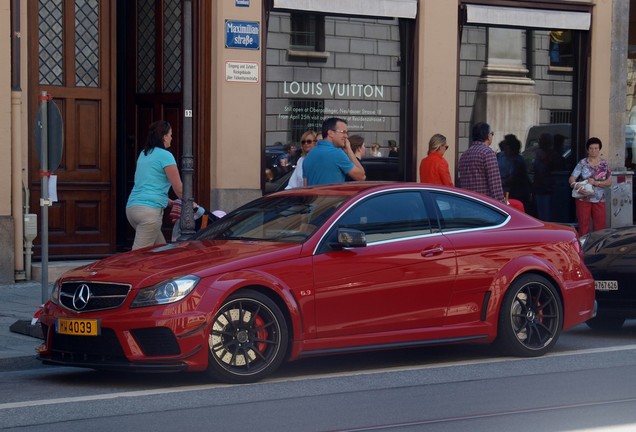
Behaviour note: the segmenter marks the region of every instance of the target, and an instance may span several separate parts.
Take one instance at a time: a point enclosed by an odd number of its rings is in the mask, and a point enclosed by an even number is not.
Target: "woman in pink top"
[[[429,141],[429,147],[428,156],[421,161],[419,169],[420,173],[420,181],[424,183],[429,183],[449,186],[453,186],[447,161],[445,160],[443,156],[448,147],[446,140],[446,137],[440,134],[434,134]]]

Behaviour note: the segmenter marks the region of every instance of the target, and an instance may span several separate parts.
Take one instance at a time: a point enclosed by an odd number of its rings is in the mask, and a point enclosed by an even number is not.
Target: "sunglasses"
[[[302,139],[301,144],[305,145],[303,144],[309,144],[314,143],[317,141],[315,140],[303,140]]]

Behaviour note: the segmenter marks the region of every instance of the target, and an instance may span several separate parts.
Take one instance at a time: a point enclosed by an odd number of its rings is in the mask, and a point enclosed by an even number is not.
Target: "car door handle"
[[[424,257],[429,257],[437,255],[439,255],[444,252],[444,250],[443,246],[439,245],[422,250],[420,254]]]

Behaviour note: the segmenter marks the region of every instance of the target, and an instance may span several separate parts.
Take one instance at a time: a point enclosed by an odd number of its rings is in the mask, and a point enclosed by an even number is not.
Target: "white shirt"
[[[304,187],[303,175],[303,171],[302,166],[303,166],[304,156],[303,156],[298,159],[295,169],[289,180],[288,184],[285,188],[286,190],[295,188]]]

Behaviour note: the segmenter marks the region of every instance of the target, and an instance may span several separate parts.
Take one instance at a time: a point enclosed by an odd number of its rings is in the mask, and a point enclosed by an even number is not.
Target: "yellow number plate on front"
[[[80,336],[98,336],[100,333],[98,320],[94,319],[72,319],[58,318],[55,322],[55,327],[56,333],[60,334]]]

